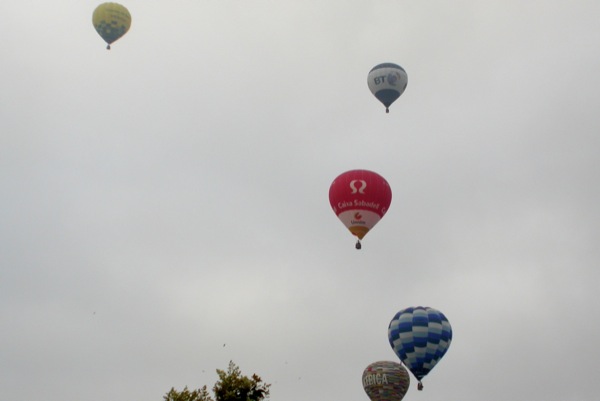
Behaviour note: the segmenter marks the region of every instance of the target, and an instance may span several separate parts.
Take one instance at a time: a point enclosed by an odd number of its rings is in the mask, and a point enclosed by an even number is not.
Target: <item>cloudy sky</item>
[[[108,51],[90,22],[97,3],[89,0],[24,0],[0,3],[0,294],[0,386],[3,400],[158,401],[171,388],[211,386],[231,359],[247,374],[257,373],[272,386],[272,401],[369,401],[360,384],[364,367],[377,360],[398,361],[387,341],[387,324],[399,309],[420,305],[438,308],[451,322],[455,337],[447,355],[424,381],[425,391],[417,392],[415,380],[404,400],[523,401],[592,401],[599,396],[598,370],[600,233],[600,3],[596,0],[499,1],[311,0],[129,0],[124,4],[134,17],[131,30]],[[371,169],[388,179],[394,195],[387,215],[355,251],[354,240],[329,207],[328,190],[333,178],[349,169]],[[400,64],[408,73],[408,89],[387,114],[366,87],[367,72],[382,61]]]

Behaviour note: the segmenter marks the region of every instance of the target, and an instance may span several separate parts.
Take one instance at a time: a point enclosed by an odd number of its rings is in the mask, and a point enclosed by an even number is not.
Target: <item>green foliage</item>
[[[163,397],[164,401],[260,401],[268,399],[271,385],[264,382],[258,375],[254,374],[250,377],[242,375],[240,368],[230,360],[227,371],[217,369],[218,379],[213,388],[214,400],[209,393],[206,385],[199,389],[191,391],[186,386],[182,391],[178,391],[173,388]]]
[[[270,384],[265,384],[258,375],[253,374],[251,378],[242,375],[240,369],[230,360],[227,372],[217,369],[219,379],[213,388],[216,401],[260,401],[269,396],[269,392]]]
[[[206,385],[201,388],[196,390],[190,391],[186,386],[180,393],[173,388],[163,397],[164,401],[214,401],[208,392]]]

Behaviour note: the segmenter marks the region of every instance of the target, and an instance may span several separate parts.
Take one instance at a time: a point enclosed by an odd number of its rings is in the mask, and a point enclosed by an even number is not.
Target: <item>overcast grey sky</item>
[[[377,360],[398,361],[387,341],[387,324],[398,310],[419,304],[443,311],[455,334],[447,355],[424,380],[424,392],[417,392],[415,379],[404,400],[521,401],[592,401],[598,398],[599,323],[600,205],[600,3],[596,1],[404,1],[130,0],[123,3],[133,16],[132,29],[108,51],[90,22],[98,2],[69,0],[0,2],[1,61],[0,98],[0,383],[2,400],[158,401],[172,387],[212,385],[231,359],[247,374],[257,373],[272,386],[272,401],[369,401],[360,384],[364,367]],[[388,213],[364,239],[362,251],[354,250],[354,239],[330,209],[327,190],[336,176],[349,169],[371,169],[388,179],[394,196]],[[366,87],[367,72],[379,62],[396,62],[408,72],[408,88],[387,113]]]

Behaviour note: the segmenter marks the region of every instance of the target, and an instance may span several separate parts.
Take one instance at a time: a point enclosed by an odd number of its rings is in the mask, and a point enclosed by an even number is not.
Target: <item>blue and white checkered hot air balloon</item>
[[[396,354],[408,369],[416,378],[419,382],[419,391],[423,387],[421,381],[433,368],[447,352],[452,339],[452,328],[447,318],[438,310],[428,307],[417,306],[404,309],[398,312],[391,321],[388,328],[388,336],[390,344]]]

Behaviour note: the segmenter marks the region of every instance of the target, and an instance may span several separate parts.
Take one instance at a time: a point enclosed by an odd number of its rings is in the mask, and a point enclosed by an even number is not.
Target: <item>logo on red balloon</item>
[[[360,193],[360,194],[364,194],[364,191],[367,185],[366,181],[364,180],[352,180],[349,185],[352,190],[351,194]],[[356,183],[360,181],[361,185],[358,189],[356,186]]]

